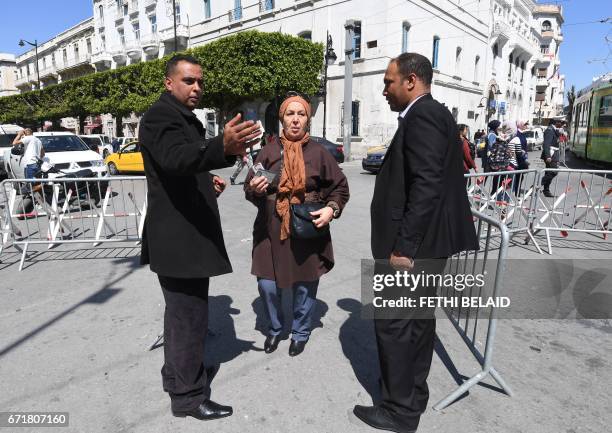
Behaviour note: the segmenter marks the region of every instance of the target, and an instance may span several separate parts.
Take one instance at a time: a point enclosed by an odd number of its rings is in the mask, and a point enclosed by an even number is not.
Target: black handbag
[[[293,239],[314,239],[322,237],[329,233],[329,224],[321,228],[317,228],[313,223],[314,218],[309,214],[311,212],[319,210],[327,206],[323,203],[319,202],[307,202],[309,203],[295,204],[290,204],[290,234]],[[280,156],[280,169],[277,178],[279,182],[283,167],[283,148],[281,143]]]
[[[311,212],[319,210],[325,207],[325,203],[315,202],[308,202],[310,203],[296,204],[292,204],[290,207],[290,233],[292,238],[297,239],[314,239],[325,236],[329,233],[329,225],[325,225],[323,228],[317,228],[312,222],[314,218],[309,214]]]

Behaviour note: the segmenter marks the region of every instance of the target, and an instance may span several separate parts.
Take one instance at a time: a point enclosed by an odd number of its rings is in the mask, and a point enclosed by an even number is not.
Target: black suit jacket
[[[543,144],[541,156],[541,159],[545,160],[552,157],[550,150],[550,146],[559,148],[559,135],[555,128],[550,124],[545,130],[543,136]]]
[[[398,251],[404,256],[415,258],[439,258],[448,257],[460,251],[479,249],[466,192],[462,162],[462,149],[457,126],[450,112],[428,94],[416,101],[400,124],[389,148],[377,177],[371,206],[372,250],[374,259],[388,259],[393,251]]]
[[[161,275],[178,278],[202,278],[228,273],[232,270],[223,239],[220,218],[210,170],[232,165],[234,161],[225,157],[222,136],[205,141],[205,129],[193,112],[187,109],[168,93],[164,93],[160,98],[144,115],[140,123],[139,136],[148,188],[147,196],[148,204],[142,243],[141,264],[150,264],[151,270]]]

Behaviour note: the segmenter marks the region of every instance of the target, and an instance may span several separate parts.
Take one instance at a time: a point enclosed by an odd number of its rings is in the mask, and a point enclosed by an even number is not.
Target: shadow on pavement
[[[252,350],[261,350],[254,346],[254,341],[241,340],[237,337],[233,318],[232,316],[240,314],[240,310],[232,307],[233,299],[227,295],[222,295],[218,296],[209,296],[209,331],[205,348],[205,364],[215,366],[231,361],[242,354]]]
[[[31,338],[35,336],[82,306],[88,304],[103,304],[122,290],[111,288],[132,273],[138,268],[138,260],[131,258],[116,260],[117,264],[126,263],[130,264],[128,271],[108,282],[106,286],[48,320],[44,323],[8,345],[4,347],[0,348],[0,358],[20,346]]]
[[[338,306],[349,313],[349,317],[341,326],[339,332],[339,338],[344,355],[349,360],[355,376],[361,385],[370,396],[374,404],[380,403],[381,397],[378,382],[380,376],[374,331],[373,322],[369,320],[365,320],[361,318],[362,303],[357,300],[349,298],[345,298],[337,301]]]

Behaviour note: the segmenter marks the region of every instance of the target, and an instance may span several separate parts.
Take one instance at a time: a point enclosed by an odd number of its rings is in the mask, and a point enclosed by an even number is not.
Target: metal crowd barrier
[[[30,245],[45,245],[49,248],[62,244],[91,243],[95,246],[109,242],[140,242],[147,208],[146,197],[146,178],[141,176],[134,177],[82,178],[63,177],[52,179],[12,179],[3,181],[0,185],[0,193],[5,204],[1,221],[2,247],[10,243],[21,252],[20,270],[22,270]]]
[[[545,231],[548,253],[552,254],[551,232],[559,232],[562,237],[568,237],[570,232],[580,232],[601,235],[604,240],[612,231],[610,222],[612,217],[611,211],[612,199],[612,171],[600,170],[551,169],[545,169],[540,172],[538,184],[547,176],[555,176],[550,185],[550,191],[554,197],[548,198],[540,191],[533,206],[533,221],[529,236],[525,240],[525,245],[532,241],[540,253],[543,252],[534,237],[540,230]]]
[[[498,172],[490,172],[481,174],[473,173],[465,175],[468,198],[472,209],[504,224],[512,236],[521,232],[527,232],[531,236],[530,230],[534,206],[539,189],[538,170],[532,169],[528,170],[522,170]]]
[[[491,307],[465,310],[460,306],[444,307],[443,309],[465,343],[480,365],[480,371],[464,382],[455,390],[434,405],[434,410],[442,410],[459,398],[472,387],[490,375],[507,395],[512,396],[513,392],[493,365],[493,353],[498,317],[497,308]],[[495,219],[476,210],[472,209],[472,213],[477,221],[477,234],[480,240],[480,251],[464,251],[450,258],[447,264],[446,272],[453,274],[463,273],[473,275],[487,271],[488,296],[495,297],[501,296],[501,286],[504,273],[510,233],[506,226]],[[465,295],[471,297],[483,296],[482,289],[471,288],[466,290]],[[440,289],[439,295],[445,297],[451,297],[450,290]],[[487,267],[487,263],[492,258],[496,260],[493,272],[491,266]],[[479,349],[480,341],[485,341],[484,348],[484,353]],[[493,232],[500,232],[499,242]]]

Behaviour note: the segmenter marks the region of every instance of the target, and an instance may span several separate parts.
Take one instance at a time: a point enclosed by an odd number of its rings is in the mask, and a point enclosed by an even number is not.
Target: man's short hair
[[[432,65],[428,58],[417,53],[403,53],[391,60],[397,63],[400,75],[401,75],[402,79],[407,79],[410,74],[414,74],[426,85],[431,85],[433,74],[433,70]]]
[[[182,61],[190,63],[196,65],[201,66],[198,60],[194,57],[190,55],[178,54],[170,58],[166,64],[165,72],[165,76],[168,77],[172,75],[175,71],[177,64]]]

